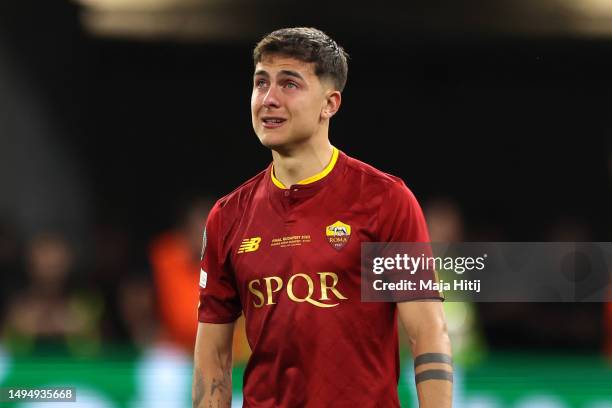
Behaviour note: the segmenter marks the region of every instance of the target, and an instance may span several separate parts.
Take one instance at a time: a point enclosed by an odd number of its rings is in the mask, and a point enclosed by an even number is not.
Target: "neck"
[[[326,138],[318,143],[310,143],[299,148],[281,152],[277,150],[272,150],[274,174],[276,178],[287,188],[323,171],[330,161],[333,153],[333,148],[328,139]]]

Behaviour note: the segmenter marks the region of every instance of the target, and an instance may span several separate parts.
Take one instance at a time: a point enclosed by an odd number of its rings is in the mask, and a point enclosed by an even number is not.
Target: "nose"
[[[263,106],[266,108],[278,108],[280,105],[276,87],[272,85],[272,86],[269,87],[267,92],[264,96],[263,101]]]

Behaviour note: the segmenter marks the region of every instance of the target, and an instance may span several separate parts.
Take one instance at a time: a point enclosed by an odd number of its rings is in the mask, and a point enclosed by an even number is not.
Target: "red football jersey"
[[[399,407],[397,391],[399,368],[396,304],[392,303],[361,303],[360,243],[365,242],[429,242],[428,231],[422,212],[414,196],[401,180],[373,168],[334,149],[332,160],[323,172],[286,189],[274,178],[272,165],[228,195],[219,200],[209,215],[206,228],[207,241],[201,266],[199,322],[224,323],[234,321],[243,311],[246,321],[246,333],[252,352],[244,376],[244,407],[361,407]],[[439,297],[436,291],[425,297]]]

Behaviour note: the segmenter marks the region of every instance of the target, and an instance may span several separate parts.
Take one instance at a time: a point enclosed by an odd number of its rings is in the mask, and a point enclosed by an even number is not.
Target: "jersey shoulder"
[[[242,210],[252,199],[259,188],[265,180],[265,177],[267,173],[267,168],[253,177],[249,179],[229,193],[219,199],[214,207],[217,207],[217,211],[221,211],[225,213],[231,213]]]
[[[406,185],[402,179],[394,175],[382,171],[376,168],[371,165],[354,158],[347,156],[347,168],[349,173],[348,176],[362,182],[360,184],[369,188],[380,189],[384,191],[397,189],[402,190],[407,188]]]

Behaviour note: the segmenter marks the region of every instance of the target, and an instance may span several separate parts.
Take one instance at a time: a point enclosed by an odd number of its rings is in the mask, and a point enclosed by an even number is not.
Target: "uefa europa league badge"
[[[351,227],[347,224],[340,221],[337,221],[331,225],[327,226],[325,231],[326,235],[326,238],[332,247],[337,250],[340,250],[345,247],[349,240],[351,235]]]

